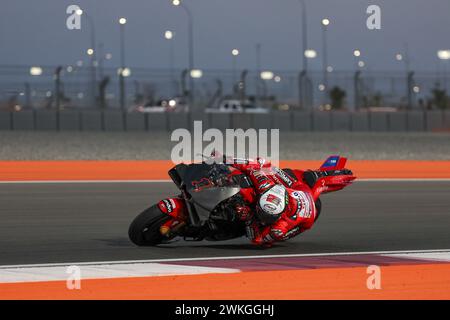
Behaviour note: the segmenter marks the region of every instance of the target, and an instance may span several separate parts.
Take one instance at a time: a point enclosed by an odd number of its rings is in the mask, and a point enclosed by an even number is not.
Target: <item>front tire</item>
[[[138,246],[154,246],[161,243],[165,237],[160,233],[160,227],[171,218],[165,214],[161,212],[157,205],[155,205],[150,207],[138,215],[133,221],[130,225],[128,232],[129,238],[132,242]]]
[[[322,208],[322,203],[320,199],[318,198],[315,203],[316,209],[316,216],[314,222],[316,222],[320,215]]]

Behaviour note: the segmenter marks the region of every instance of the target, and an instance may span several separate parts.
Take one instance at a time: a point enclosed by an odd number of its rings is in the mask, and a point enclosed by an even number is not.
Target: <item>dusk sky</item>
[[[119,66],[119,34],[118,17],[127,17],[126,34],[126,63],[131,67],[168,68],[169,43],[163,36],[165,30],[174,30],[175,65],[179,68],[187,66],[187,18],[182,9],[172,6],[170,0],[71,0],[16,0],[1,2],[0,37],[0,65],[45,65],[72,64],[81,59],[87,61],[86,49],[90,46],[90,30],[86,20],[82,20],[82,30],[67,30],[66,25],[66,7],[71,4],[77,4],[94,18],[97,31],[97,40],[104,44],[105,52],[112,52],[113,58],[106,66]],[[310,63],[312,69],[320,70],[322,49],[321,30],[321,21],[325,16],[331,20],[328,33],[329,47],[329,63],[337,70],[346,70],[354,68],[353,50],[358,47],[369,70],[403,70],[404,66],[395,59],[395,54],[402,51],[407,42],[412,69],[434,71],[440,66],[436,50],[450,48],[450,0],[306,0],[308,12],[308,25],[309,47],[317,50],[319,56]],[[301,8],[298,0],[184,0],[193,13],[195,24],[195,67],[210,69],[230,69],[232,64],[231,49],[239,48],[238,67],[255,69],[255,43],[262,43],[262,65],[264,69],[296,70],[301,67],[300,41],[301,31]],[[382,30],[368,30],[366,26],[366,8],[371,4],[380,5]]]

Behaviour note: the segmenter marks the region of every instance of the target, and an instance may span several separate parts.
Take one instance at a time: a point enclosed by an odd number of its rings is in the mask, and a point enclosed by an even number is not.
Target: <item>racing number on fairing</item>
[[[195,190],[196,191],[200,191],[204,189],[212,186],[213,185],[211,181],[210,180],[206,178],[203,178],[198,181],[192,181],[191,183]]]

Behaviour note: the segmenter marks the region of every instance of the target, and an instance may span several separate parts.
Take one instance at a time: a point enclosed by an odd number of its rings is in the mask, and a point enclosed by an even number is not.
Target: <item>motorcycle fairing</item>
[[[341,170],[343,171],[337,171],[330,175],[319,178],[316,182],[312,190],[313,194],[313,197],[315,201],[318,199],[321,194],[326,193],[337,191],[342,189],[352,183],[356,178],[356,177],[352,175],[351,171]]]
[[[204,189],[199,192],[191,192],[191,201],[194,205],[199,219],[199,223],[205,222],[209,219],[211,211],[213,211],[216,207],[219,204],[223,201],[230,198],[240,192],[240,187],[221,187],[219,188],[214,188]]]

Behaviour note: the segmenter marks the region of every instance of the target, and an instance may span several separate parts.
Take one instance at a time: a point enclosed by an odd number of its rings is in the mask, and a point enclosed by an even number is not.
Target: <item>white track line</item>
[[[118,263],[109,265],[85,265],[79,269],[80,275],[82,279],[108,279],[119,278],[142,277],[153,277],[181,275],[190,275],[226,273],[235,273],[242,272],[238,269],[214,267],[189,266],[181,265],[175,265],[156,263],[148,263],[122,264]],[[67,266],[48,266],[46,267],[29,267],[25,268],[19,267],[10,267],[1,270],[0,277],[0,283],[36,282],[49,281],[56,281],[67,280],[69,276]]]
[[[165,179],[163,180],[50,180],[14,181],[0,181],[0,184],[88,184],[121,183],[169,183],[173,180]],[[356,184],[358,182],[450,182],[450,178],[363,178],[355,180]]]
[[[431,261],[450,261],[450,249],[443,250],[399,251],[356,252],[338,253],[302,254],[281,255],[220,257],[175,259],[100,262],[55,264],[26,265],[19,266],[15,265],[0,267],[0,283],[17,283],[51,281],[63,281],[68,279],[68,275],[72,272],[66,267],[71,266],[77,266],[81,279],[107,279],[137,277],[154,277],[180,275],[190,275],[226,273],[237,273],[242,272],[240,269],[230,268],[182,265],[170,264],[170,262],[181,261],[199,261],[203,260],[265,258],[294,257],[306,257],[354,255],[373,254],[406,258],[421,259]]]
[[[13,265],[6,265],[0,266],[0,269],[17,268],[37,268],[42,267],[65,266],[69,266],[73,265],[80,266],[86,266],[93,265],[97,266],[102,265],[127,264],[154,263],[165,263],[176,262],[193,261],[216,260],[225,260],[250,259],[273,258],[305,257],[317,257],[338,256],[361,255],[383,255],[416,254],[445,253],[450,253],[450,249],[433,249],[429,250],[406,250],[384,251],[345,252],[320,253],[298,254],[261,255],[247,256],[233,256],[211,257],[187,258],[156,259],[146,260],[135,260],[113,261],[89,262],[77,262],[59,263],[37,264]]]
[[[423,253],[406,253],[390,254],[386,256],[393,257],[412,259],[426,260],[433,261],[446,262],[450,262],[450,252],[427,252]]]

